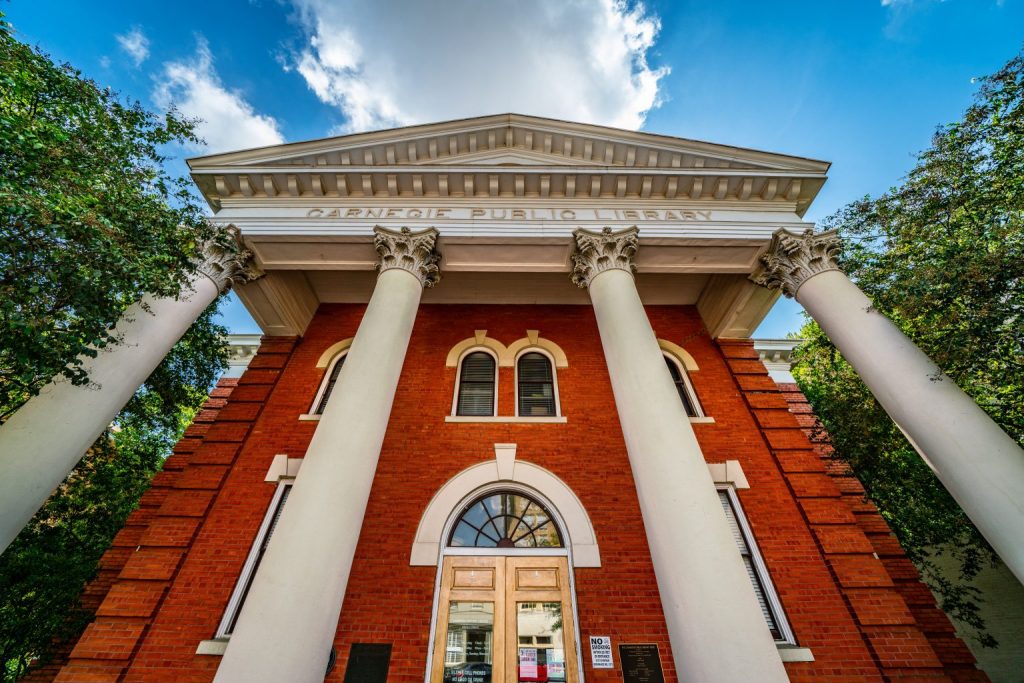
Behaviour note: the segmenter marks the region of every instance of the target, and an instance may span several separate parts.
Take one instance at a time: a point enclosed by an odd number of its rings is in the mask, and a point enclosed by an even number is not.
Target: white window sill
[[[303,414],[298,417],[299,421],[319,421],[321,416],[318,414]]]
[[[787,644],[777,644],[778,651],[783,662],[813,662],[815,659],[810,649]]]
[[[445,422],[450,423],[566,423],[568,419],[564,416],[545,416],[541,417],[519,416],[445,416]]]
[[[714,424],[716,420],[712,417],[708,417],[690,417],[689,420],[691,424]]]
[[[220,656],[224,656],[229,639],[228,637],[201,641],[198,646],[195,655]]]

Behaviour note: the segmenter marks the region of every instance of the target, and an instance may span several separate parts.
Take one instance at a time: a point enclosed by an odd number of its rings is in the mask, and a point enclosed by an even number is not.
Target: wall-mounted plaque
[[[656,644],[619,644],[620,659],[625,683],[664,683],[663,675],[658,648]]]
[[[391,644],[367,643],[352,643],[345,672],[344,683],[386,683],[388,674],[391,651]]]

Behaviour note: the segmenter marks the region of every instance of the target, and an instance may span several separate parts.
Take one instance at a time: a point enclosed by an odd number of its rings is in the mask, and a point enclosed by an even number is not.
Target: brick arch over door
[[[585,509],[575,493],[559,478],[549,471],[535,464],[515,459],[515,444],[495,444],[496,458],[467,468],[446,482],[433,497],[421,517],[412,548],[410,564],[416,566],[436,566],[441,552],[446,524],[461,503],[467,500],[475,491],[487,486],[504,482],[524,486],[537,492],[552,505],[565,535],[565,544],[570,550],[573,567],[600,567],[600,555],[593,526]]]

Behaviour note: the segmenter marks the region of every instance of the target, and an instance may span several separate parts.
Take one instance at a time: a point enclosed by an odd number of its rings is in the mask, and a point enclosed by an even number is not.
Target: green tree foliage
[[[1018,55],[997,73],[981,79],[975,100],[959,122],[940,127],[903,184],[878,197],[854,202],[826,221],[825,227],[837,229],[845,242],[840,265],[883,313],[892,319],[1013,438],[1024,443],[1024,55]],[[942,598],[945,608],[974,626],[981,641],[992,645],[977,614],[976,593],[963,583],[994,558],[991,549],[815,323],[809,321],[799,333],[808,341],[797,350],[794,374],[829,433],[838,456],[847,459],[910,556]],[[936,572],[934,557],[936,552],[949,552],[959,561],[960,577],[946,577]]]
[[[67,65],[55,65],[47,56],[17,41],[0,13],[0,422],[10,415],[58,374],[79,385],[90,381],[78,358],[117,341],[111,330],[125,308],[148,292],[174,296],[191,273],[198,243],[212,237],[186,181],[166,174],[162,149],[195,140],[192,123],[173,114],[158,116],[135,104],[126,104]],[[81,610],[77,599],[86,581],[96,574],[97,562],[226,363],[222,328],[214,323],[212,306],[181,340],[76,468],[0,559],[0,675],[14,681],[33,659],[46,659],[56,639],[73,636],[90,616]]]

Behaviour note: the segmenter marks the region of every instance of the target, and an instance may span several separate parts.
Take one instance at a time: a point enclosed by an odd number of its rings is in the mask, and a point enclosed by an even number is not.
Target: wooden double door
[[[574,621],[567,558],[562,556],[446,556],[443,563],[431,676],[432,683],[578,683]]]

